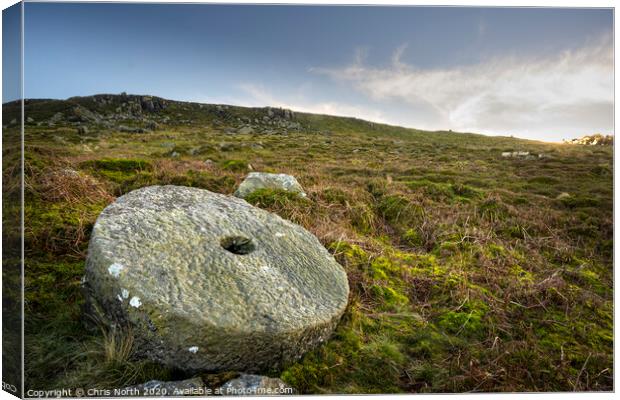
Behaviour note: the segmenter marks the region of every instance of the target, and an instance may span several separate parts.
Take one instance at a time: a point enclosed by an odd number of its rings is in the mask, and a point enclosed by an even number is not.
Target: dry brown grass
[[[63,168],[49,168],[36,175],[37,182],[29,184],[33,187],[37,187],[40,194],[46,201],[55,202],[65,202],[69,204],[82,203],[97,203],[104,202],[108,203],[113,201],[115,197],[110,194],[108,186],[84,172],[78,171],[68,167]]]

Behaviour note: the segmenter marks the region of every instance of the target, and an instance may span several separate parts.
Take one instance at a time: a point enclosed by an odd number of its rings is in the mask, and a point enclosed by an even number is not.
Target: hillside
[[[454,132],[428,132],[339,117],[299,113],[275,108],[250,108],[171,101],[155,97],[120,94],[71,98],[67,100],[27,100],[25,110],[26,386],[39,389],[65,387],[119,387],[155,379],[185,378],[181,373],[133,357],[129,337],[87,330],[81,322],[82,295],[80,286],[90,231],[99,213],[117,196],[147,185],[168,184],[198,187],[231,195],[249,171],[282,172],[295,176],[309,196],[301,199],[278,191],[262,191],[248,201],[297,223],[314,233],[346,269],[352,294],[345,315],[332,340],[282,371],[264,371],[271,376],[279,376],[302,393],[353,393],[613,390],[613,174],[613,147],[555,144]],[[17,163],[19,103],[4,103],[3,177],[6,221],[19,197],[18,170],[10,167]],[[204,374],[205,381],[214,386],[231,373]]]

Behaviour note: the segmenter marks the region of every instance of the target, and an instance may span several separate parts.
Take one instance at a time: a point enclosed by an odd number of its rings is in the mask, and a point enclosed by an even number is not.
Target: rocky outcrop
[[[287,120],[291,120],[295,119],[295,115],[293,111],[288,109],[268,107],[266,107],[266,115],[268,119],[282,118],[283,119]]]
[[[151,186],[131,192],[119,198],[102,212],[94,226],[89,246],[84,283],[88,312],[96,312],[109,324],[129,325],[132,329],[139,354],[166,365],[186,370],[232,370],[255,372],[281,366],[296,359],[328,338],[338,322],[346,306],[349,291],[347,278],[343,269],[312,234],[300,227],[273,214],[250,205],[243,200],[194,188],[171,186]]]
[[[292,110],[277,108],[247,108],[223,105],[215,105],[173,101],[153,96],[122,94],[101,94],[83,97],[72,97],[66,100],[47,100],[25,99],[26,104],[39,101],[49,102],[56,109],[63,110],[46,119],[36,121],[36,125],[54,127],[58,125],[86,126],[95,133],[101,130],[108,130],[135,133],[146,133],[159,129],[162,124],[190,125],[203,124],[206,120],[208,129],[216,128],[232,134],[272,135],[270,134],[287,135],[293,131],[301,131],[303,127]],[[32,117],[29,123],[35,123]]]
[[[260,189],[269,189],[282,190],[293,193],[296,193],[305,198],[306,195],[302,187],[293,176],[285,174],[278,174],[258,172],[251,172],[248,175],[236,190],[234,195],[238,197],[243,198]]]
[[[572,144],[585,145],[608,146],[613,146],[613,135],[606,135],[606,136],[599,134],[594,135],[586,136],[569,140],[565,140],[565,143]]]

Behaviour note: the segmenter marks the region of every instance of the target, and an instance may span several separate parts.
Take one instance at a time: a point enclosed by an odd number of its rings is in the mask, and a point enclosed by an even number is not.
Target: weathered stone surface
[[[285,174],[277,174],[258,172],[253,172],[248,174],[248,175],[236,190],[234,195],[241,198],[245,198],[250,194],[259,189],[267,188],[272,189],[279,189],[299,194],[300,196],[305,197],[306,195],[301,186],[293,176]]]
[[[279,108],[265,107],[266,115],[269,118],[280,118],[288,120],[291,120],[295,118],[295,114],[292,110]]]
[[[200,394],[199,389],[204,391],[205,385],[203,381],[200,377],[193,378],[181,381],[164,381],[152,380],[142,384],[127,387],[121,390],[121,395],[126,396],[147,396],[151,397],[172,396],[180,396],[196,394]]]
[[[138,351],[155,361],[186,370],[237,370],[253,372],[279,366],[297,358],[329,337],[346,307],[349,289],[346,275],[343,269],[312,234],[301,227],[239,199],[194,188],[171,186],[151,186],[131,192],[119,198],[102,212],[94,226],[88,252],[84,285],[90,310],[99,310],[105,321],[132,326]]]
[[[555,198],[558,200],[562,200],[568,198],[572,197],[571,196],[570,194],[566,192],[562,192]]]
[[[157,122],[153,121],[147,121],[145,125],[146,129],[151,130],[155,130],[159,129],[159,125]]]
[[[246,395],[290,395],[295,393],[294,389],[280,379],[257,375],[243,374],[235,379],[226,382],[220,389],[220,394],[229,396]]]
[[[250,134],[254,132],[254,129],[250,126],[245,126],[237,130],[237,133],[242,134]]]

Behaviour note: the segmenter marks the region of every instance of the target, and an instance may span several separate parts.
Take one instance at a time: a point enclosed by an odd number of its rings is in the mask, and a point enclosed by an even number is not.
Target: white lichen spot
[[[134,296],[135,297],[132,297],[129,303],[132,306],[136,308],[140,307],[142,303],[138,297]]]
[[[123,288],[121,291],[121,294],[122,298],[127,299],[129,297],[129,293],[128,290]]]
[[[123,270],[124,266],[118,263],[113,263],[108,267],[108,271],[110,274],[116,278],[118,278],[119,277],[122,270]]]
[[[276,232],[275,235],[277,237],[284,237],[285,235],[285,234],[280,232]]]
[[[196,353],[198,352],[199,348],[198,346],[193,346],[189,348],[188,351],[195,354]]]

